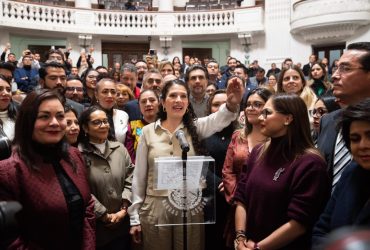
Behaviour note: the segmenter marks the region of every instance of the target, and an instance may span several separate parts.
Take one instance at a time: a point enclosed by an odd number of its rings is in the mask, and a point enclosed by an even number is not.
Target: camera
[[[156,50],[152,49],[150,49],[149,52],[150,55],[152,56],[156,55]]]

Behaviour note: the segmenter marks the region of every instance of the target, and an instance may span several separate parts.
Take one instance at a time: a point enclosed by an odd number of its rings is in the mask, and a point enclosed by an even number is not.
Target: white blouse
[[[8,110],[4,111],[0,111],[0,118],[2,122],[2,128],[5,134],[8,138],[8,139],[12,141],[14,139],[15,129],[15,122],[13,119],[9,118],[8,114]]]

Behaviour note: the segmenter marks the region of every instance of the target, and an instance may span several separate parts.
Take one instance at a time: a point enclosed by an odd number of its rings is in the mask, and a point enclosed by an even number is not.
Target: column
[[[255,6],[255,2],[257,1],[253,0],[243,0],[241,3],[241,7],[250,7]]]
[[[159,0],[158,3],[158,11],[174,11],[174,7],[173,0],[169,0],[163,1],[165,0]]]
[[[91,4],[91,0],[75,0],[75,7],[77,8],[90,9],[92,8]]]

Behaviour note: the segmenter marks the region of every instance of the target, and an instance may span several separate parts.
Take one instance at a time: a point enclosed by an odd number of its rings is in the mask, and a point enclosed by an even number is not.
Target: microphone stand
[[[187,250],[187,185],[186,180],[187,182],[186,171],[187,156],[187,152],[186,148],[182,150],[182,154],[183,170],[183,249],[186,250]]]

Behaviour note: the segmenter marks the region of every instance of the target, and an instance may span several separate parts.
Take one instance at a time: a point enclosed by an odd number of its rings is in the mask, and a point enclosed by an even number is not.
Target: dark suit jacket
[[[322,117],[320,124],[320,130],[317,143],[319,151],[321,152],[327,162],[329,175],[331,179],[333,176],[333,165],[335,145],[337,136],[339,131],[338,132],[337,126],[338,120],[342,111],[341,109],[332,112]]]
[[[141,115],[139,104],[137,99],[130,101],[127,103],[125,105],[123,109],[128,115],[129,117],[129,121],[140,120],[142,116],[142,113]]]
[[[52,165],[44,162],[41,158],[37,164],[39,171],[31,170],[24,161],[20,159],[17,153],[13,152],[13,155],[8,159],[0,162],[0,200],[10,201],[11,200],[17,201],[24,207],[17,217],[20,231],[15,242],[14,240],[9,249],[56,249],[54,250],[74,249],[68,241],[69,229],[69,217],[67,203],[57,176]],[[70,158],[76,165],[76,171],[73,170],[69,163],[63,160],[59,161],[61,166],[79,191],[83,199],[86,208],[83,229],[83,237],[81,249],[95,249],[95,224],[94,203],[90,191],[85,165],[81,155],[76,148],[70,147],[69,152]]]
[[[74,101],[70,99],[66,98],[66,104],[70,105],[73,109],[75,109],[78,115],[78,118],[84,110],[84,106],[81,104]]]
[[[302,70],[304,74],[304,76],[309,76],[310,70],[311,70],[311,66],[309,63],[304,65]]]
[[[344,171],[341,178],[336,187],[333,194],[319,220],[315,226],[313,232],[313,247],[319,247],[324,241],[330,232],[342,227],[355,225],[369,227],[370,225],[370,201],[369,197],[370,193],[369,185],[370,177],[370,171],[364,169],[355,162],[352,162]]]

